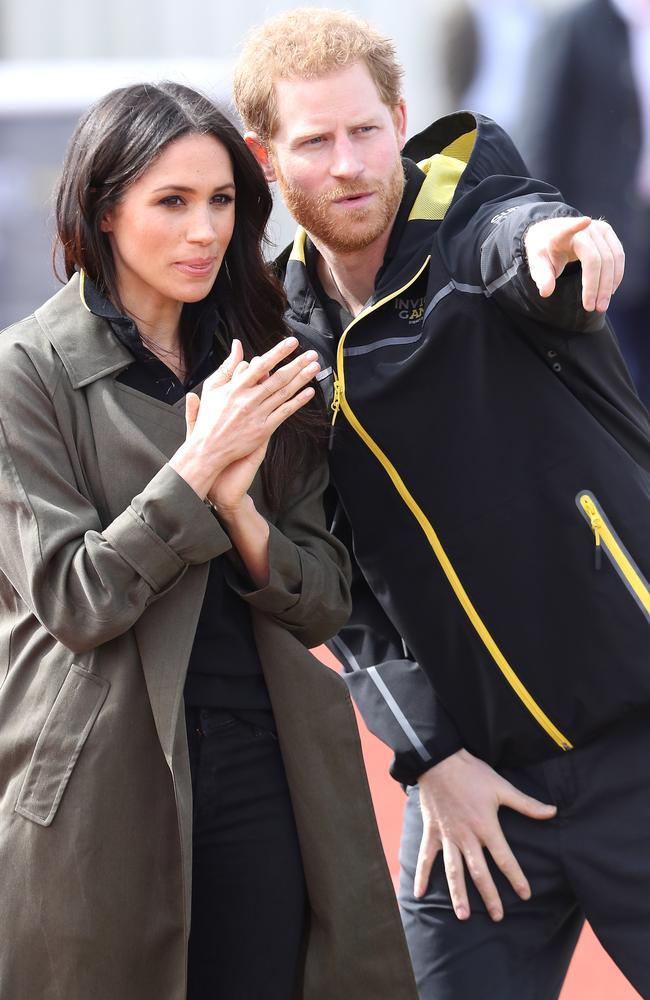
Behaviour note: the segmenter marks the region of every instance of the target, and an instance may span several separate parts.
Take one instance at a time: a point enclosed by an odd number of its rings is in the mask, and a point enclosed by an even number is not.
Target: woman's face
[[[119,295],[123,305],[131,315],[144,317],[171,310],[180,311],[182,304],[201,300],[208,294],[215,280],[232,235],[235,219],[235,187],[231,159],[224,146],[214,136],[191,134],[172,141],[137,181],[126,189],[120,201],[102,220],[101,229],[109,235],[115,266]]]

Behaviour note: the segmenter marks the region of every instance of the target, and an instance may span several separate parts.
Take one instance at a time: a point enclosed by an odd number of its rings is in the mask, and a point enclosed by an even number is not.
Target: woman
[[[326,482],[312,379],[319,370],[313,352],[295,356],[296,341],[284,335],[281,291],[265,270],[259,248],[270,209],[269,190],[236,131],[209,101],[183,86],[133,86],[109,94],[86,114],[72,139],[57,198],[57,228],[69,282],[55,297],[0,338],[3,378],[0,400],[1,510],[0,860],[3,874],[0,997],[72,1000],[180,1000],[184,997],[262,1000],[414,997],[408,963],[372,818],[349,701],[341,681],[307,652],[337,629],[348,614],[347,556],[325,530],[320,498]]]

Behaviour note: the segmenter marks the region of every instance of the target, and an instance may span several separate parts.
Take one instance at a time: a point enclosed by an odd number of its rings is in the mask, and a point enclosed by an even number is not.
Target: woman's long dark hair
[[[184,306],[181,327],[184,351],[189,351],[191,334],[199,313],[217,303],[229,337],[241,339],[246,359],[263,353],[288,334],[283,318],[286,303],[283,290],[261,255],[273,199],[261,170],[234,126],[209,99],[187,87],[168,82],[160,84],[139,84],[112,91],[93,106],[80,121],[71,140],[56,197],[57,240],[54,251],[62,250],[66,278],[83,269],[104,295],[121,309],[115,267],[109,241],[101,229],[101,220],[170,143],[188,134],[211,135],[225,147],[233,164],[236,215],[233,235],[214,286],[204,301]],[[268,498],[275,505],[297,469],[313,466],[325,439],[325,418],[319,392],[314,400],[283,424],[273,437],[261,472]]]

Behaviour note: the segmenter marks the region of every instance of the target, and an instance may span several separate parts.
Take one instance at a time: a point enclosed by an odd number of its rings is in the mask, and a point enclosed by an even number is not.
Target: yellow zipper
[[[333,426],[340,409],[341,397],[341,387],[337,377],[335,375],[333,386],[334,393],[331,405],[331,409],[333,414],[331,422]]]
[[[587,491],[581,491],[576,498],[586,517],[594,534],[595,550],[595,567],[600,570],[601,562],[601,554],[604,550],[645,615],[650,621],[650,589],[646,580],[613,531],[595,497]]]
[[[490,633],[470,599],[452,565],[432,525],[406,486],[393,464],[361,424],[352,410],[345,396],[345,384],[343,347],[345,339],[355,323],[363,317],[404,292],[419,277],[430,261],[429,256],[416,275],[402,288],[381,300],[368,310],[362,313],[348,326],[339,343],[337,359],[338,372],[335,383],[338,387],[338,396],[334,390],[337,405],[334,417],[341,410],[351,426],[380,463],[391,480],[395,488],[421,528],[459,602],[489,653],[507,681],[528,710],[548,736],[563,750],[572,749],[572,744],[547,716],[518,677]]]

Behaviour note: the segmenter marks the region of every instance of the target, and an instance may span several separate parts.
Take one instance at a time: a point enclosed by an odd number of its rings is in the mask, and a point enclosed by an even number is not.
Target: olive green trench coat
[[[185,434],[183,405],[168,406],[115,381],[131,359],[106,322],[84,309],[75,277],[53,299],[0,337],[0,607],[0,1000],[184,1000],[191,864],[191,790],[182,701],[184,678],[205,588],[209,560],[231,549],[230,541],[211,511],[166,463]],[[344,683],[307,651],[339,628],[348,610],[347,557],[325,530],[320,500],[326,476],[322,470],[296,485],[278,513],[267,509],[258,481],[252,488],[257,507],[270,521],[271,580],[265,589],[250,593],[234,558],[228,559],[230,580],[252,607],[254,630],[278,726],[308,884],[311,918],[300,997],[306,1000],[414,1000],[416,995],[392,890],[375,825],[352,708]]]

